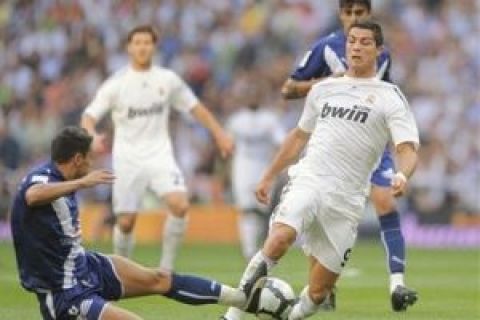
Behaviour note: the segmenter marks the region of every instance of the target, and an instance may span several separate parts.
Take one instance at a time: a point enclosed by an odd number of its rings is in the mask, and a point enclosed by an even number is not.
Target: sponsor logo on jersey
[[[139,117],[143,117],[147,116],[158,115],[162,113],[164,109],[164,106],[160,104],[153,104],[151,107],[147,108],[137,108],[129,107],[128,110],[128,119],[133,119]]]
[[[357,105],[350,107],[339,107],[330,105],[328,102],[323,105],[321,112],[321,117],[324,118],[329,117],[333,118],[337,118],[351,121],[356,122],[365,123],[368,118],[371,109],[365,106]]]

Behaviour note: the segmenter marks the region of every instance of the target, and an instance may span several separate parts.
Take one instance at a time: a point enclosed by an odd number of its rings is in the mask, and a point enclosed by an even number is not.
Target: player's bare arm
[[[317,78],[310,80],[305,81],[303,80],[296,80],[292,78],[287,79],[283,85],[281,89],[281,93],[282,97],[286,100],[290,100],[302,98],[306,97],[306,96],[314,84],[318,83],[318,82],[328,78],[328,77],[321,77],[322,78]],[[345,73],[343,72],[340,72],[333,74],[329,77],[342,77]]]
[[[286,80],[281,89],[281,93],[283,98],[287,100],[293,99],[297,99],[305,97],[308,93],[314,84],[322,79],[315,79],[307,81],[301,81],[290,78]]]
[[[82,127],[87,130],[88,133],[93,137],[92,146],[92,151],[95,153],[101,153],[105,151],[106,145],[106,137],[104,134],[98,133],[96,129],[97,119],[96,119],[90,115],[86,114],[83,114],[81,121],[81,127]]]
[[[396,158],[399,169],[392,179],[392,191],[394,196],[402,196],[406,191],[407,186],[407,182],[411,175],[414,173],[418,158],[418,155],[414,144],[410,142],[405,142],[407,143],[402,143],[396,146]]]
[[[286,168],[297,160],[308,141],[310,137],[310,133],[304,131],[298,127],[290,131],[281,147],[274,158],[273,162],[263,176],[256,189],[256,197],[261,203],[268,204],[270,200],[269,197],[269,192],[276,176]]]
[[[25,198],[26,201],[29,206],[37,206],[47,204],[61,197],[69,194],[78,190],[94,186],[100,184],[112,184],[114,179],[113,174],[106,170],[95,170],[83,177],[78,179],[62,182],[58,182],[42,184],[36,184],[32,186],[26,191]]]
[[[213,137],[222,157],[225,158],[231,155],[233,151],[234,147],[234,143],[232,138],[227,134],[213,115],[203,104],[197,104],[191,111],[192,115],[206,128],[209,130]]]

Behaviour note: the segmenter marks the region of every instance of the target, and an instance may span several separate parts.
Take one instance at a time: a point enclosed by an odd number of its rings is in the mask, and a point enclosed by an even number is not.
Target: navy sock
[[[404,273],[405,265],[405,243],[403,235],[401,231],[400,224],[400,219],[399,215],[397,211],[393,211],[383,216],[379,217],[381,231],[381,235],[387,256],[390,273]]]
[[[172,284],[170,289],[164,296],[186,304],[194,305],[211,304],[217,303],[221,292],[221,285],[217,282],[198,277],[186,275],[179,275],[172,272]]]

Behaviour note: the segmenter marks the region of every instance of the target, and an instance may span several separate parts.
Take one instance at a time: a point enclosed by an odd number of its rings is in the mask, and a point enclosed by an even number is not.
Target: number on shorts
[[[341,267],[344,267],[350,258],[350,257],[352,250],[351,248],[350,248],[346,250],[343,257],[343,262],[341,263]]]

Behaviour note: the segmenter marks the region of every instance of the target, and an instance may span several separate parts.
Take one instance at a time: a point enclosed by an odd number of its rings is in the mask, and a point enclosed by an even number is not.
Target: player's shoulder
[[[315,45],[320,46],[331,45],[335,45],[339,44],[340,45],[344,45],[345,41],[345,36],[342,30],[338,30],[334,31],[329,33],[330,34],[325,35],[316,41]]]
[[[181,79],[180,75],[173,70],[157,65],[152,65],[151,70],[151,72],[154,76],[164,78],[175,80]]]

